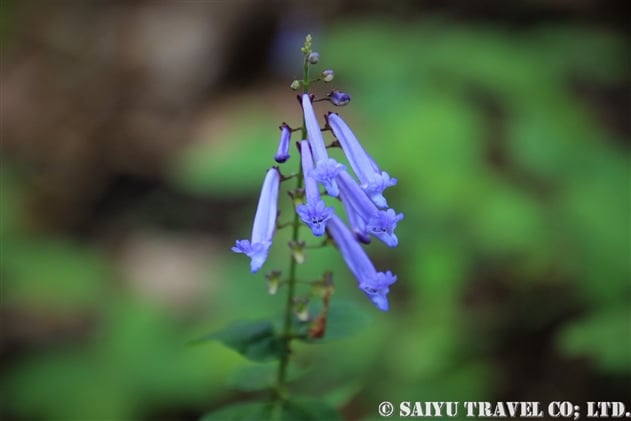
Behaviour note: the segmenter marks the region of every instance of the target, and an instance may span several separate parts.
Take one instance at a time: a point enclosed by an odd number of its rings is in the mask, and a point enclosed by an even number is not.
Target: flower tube
[[[336,215],[333,215],[330,220],[327,226],[328,232],[334,240],[345,262],[350,270],[358,281],[358,286],[369,298],[377,308],[383,311],[388,311],[389,307],[387,296],[389,292],[389,286],[397,281],[397,277],[389,271],[385,272],[377,272],[374,266],[362,247],[355,239],[350,231]]]
[[[263,265],[267,257],[269,249],[271,245],[276,225],[277,213],[277,206],[279,191],[280,179],[280,175],[277,168],[270,168],[267,172],[263,183],[253,224],[252,231],[251,240],[237,240],[235,246],[231,249],[236,253],[242,253],[251,258],[250,268],[252,273],[257,272]]]
[[[327,117],[328,124],[335,136],[339,141],[346,156],[352,168],[360,183],[361,188],[367,193],[370,198],[378,207],[383,208],[388,207],[387,202],[382,193],[386,188],[394,185],[398,182],[396,178],[391,178],[387,172],[381,171],[374,161],[365,150],[349,127],[339,115],[331,112]]]
[[[325,202],[321,199],[316,180],[311,175],[313,168],[313,160],[308,141],[304,140],[300,142],[300,146],[302,165],[302,169],[304,176],[304,184],[306,199],[306,204],[301,204],[296,207],[296,210],[303,222],[309,226],[315,236],[321,236],[325,233],[326,224],[334,211],[332,207],[327,208]]]
[[[330,196],[337,197],[339,193],[338,187],[335,178],[345,167],[337,162],[335,159],[329,158],[319,124],[316,117],[309,94],[303,94],[302,99],[302,104],[306,129],[311,150],[315,164],[315,168],[309,174],[324,186]]]
[[[366,244],[370,244],[371,240],[366,228],[366,223],[349,204],[348,199],[344,195],[340,195],[341,202],[347,215],[349,224],[352,231],[356,239],[360,242]]]

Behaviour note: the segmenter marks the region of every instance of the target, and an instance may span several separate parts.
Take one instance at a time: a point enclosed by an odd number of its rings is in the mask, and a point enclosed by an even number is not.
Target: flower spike
[[[397,277],[389,271],[385,272],[377,272],[373,264],[368,257],[362,247],[355,239],[349,230],[337,216],[333,214],[327,226],[328,232],[334,240],[348,267],[358,281],[358,286],[369,298],[377,308],[383,311],[388,311],[389,307],[387,296],[389,292],[389,286],[397,281]]]
[[[291,133],[291,130],[287,124],[283,123],[279,128],[281,131],[281,136],[279,142],[278,148],[274,160],[279,163],[283,163],[290,158],[289,149]]]
[[[231,249],[236,253],[242,253],[251,258],[250,268],[252,273],[257,272],[263,265],[267,257],[270,246],[271,246],[277,219],[277,205],[279,192],[280,176],[279,170],[275,167],[269,169],[266,174],[263,184],[254,220],[252,231],[251,240],[237,240],[235,246]]]
[[[364,189],[372,201],[380,208],[385,208],[388,206],[385,197],[381,194],[386,188],[397,184],[397,179],[391,178],[387,172],[381,171],[375,162],[367,153],[361,145],[354,134],[346,123],[338,114],[330,113],[327,117],[328,124],[335,136],[339,141],[346,156],[353,170],[360,182],[362,189]]]
[[[306,199],[306,204],[301,204],[296,207],[296,210],[303,222],[309,226],[315,236],[321,236],[325,233],[326,224],[334,211],[332,207],[327,208],[325,202],[321,200],[316,180],[311,175],[313,168],[313,160],[308,141],[304,140],[300,142],[300,147]]]
[[[339,174],[338,179],[341,195],[347,203],[347,212],[349,212],[349,220],[353,221],[353,218],[359,218],[365,225],[365,232],[362,234],[369,234],[374,236],[389,247],[396,247],[398,243],[398,239],[394,231],[398,222],[403,218],[403,214],[396,214],[393,209],[382,210],[378,209],[347,172],[344,171]],[[361,224],[354,223],[357,225],[361,228]]]
[[[302,94],[302,104],[304,115],[305,124],[307,131],[308,139],[314,159],[315,166],[310,175],[322,184],[325,188],[330,196],[337,197],[339,193],[338,187],[335,178],[345,167],[332,158],[329,158],[321,131],[312,105],[310,96],[307,94]]]

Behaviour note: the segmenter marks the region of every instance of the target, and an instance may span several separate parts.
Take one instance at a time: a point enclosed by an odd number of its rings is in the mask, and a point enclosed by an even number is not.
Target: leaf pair
[[[283,339],[271,320],[253,320],[249,321],[236,321],[222,329],[210,333],[190,342],[193,346],[213,341],[218,341],[254,362],[268,362],[280,359],[284,350]],[[311,322],[301,322],[296,319],[292,330],[295,338],[307,343],[324,343],[332,340],[344,338],[352,335],[366,326],[370,321],[369,316],[353,303],[336,300],[332,302],[328,310],[326,333],[323,338],[312,338],[307,335]]]

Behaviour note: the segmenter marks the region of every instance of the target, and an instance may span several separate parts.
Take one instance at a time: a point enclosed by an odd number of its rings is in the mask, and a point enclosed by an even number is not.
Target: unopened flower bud
[[[331,103],[336,106],[344,106],[348,104],[351,100],[351,96],[349,94],[342,92],[338,90],[333,90],[329,93],[328,97]]]
[[[317,64],[319,61],[319,53],[317,52],[311,52],[308,56],[308,62],[311,64]]]
[[[322,80],[327,83],[332,81],[334,78],[334,71],[330,69],[329,69],[322,71]]]
[[[278,146],[276,154],[274,158],[276,162],[280,163],[284,163],[290,157],[289,150],[290,144],[291,130],[286,123],[282,123],[282,125],[278,127],[281,131],[281,135]]]
[[[300,81],[296,80],[295,80],[291,83],[290,88],[293,90],[297,90],[299,89],[301,84]]]

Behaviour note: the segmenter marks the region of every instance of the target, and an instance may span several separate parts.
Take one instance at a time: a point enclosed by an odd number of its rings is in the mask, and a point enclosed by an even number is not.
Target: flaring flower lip
[[[355,174],[359,180],[362,188],[368,195],[375,205],[381,208],[385,208],[388,206],[385,197],[381,194],[386,188],[394,185],[398,182],[395,178],[391,178],[388,173],[381,171],[376,163],[365,150],[345,121],[337,113],[329,113],[327,116],[327,123],[333,133],[338,140]]]
[[[325,203],[321,200],[314,202],[307,202],[307,204],[297,205],[296,210],[302,221],[308,225],[314,236],[318,237],[324,235],[326,224],[334,212],[333,208],[327,208]]]
[[[396,247],[398,244],[398,239],[394,231],[398,222],[403,219],[403,214],[396,214],[393,209],[379,210],[376,215],[372,216],[368,221],[366,225],[367,231],[373,235],[389,247]]]
[[[266,260],[272,241],[276,225],[277,211],[277,206],[280,182],[280,175],[278,169],[274,167],[269,169],[266,174],[261,191],[252,229],[251,240],[237,240],[235,246],[231,249],[236,253],[242,253],[251,258],[251,272],[254,273],[260,269]]]
[[[389,286],[397,281],[397,277],[389,271],[385,272],[377,272],[376,281],[372,284],[360,284],[359,287],[369,298],[377,308],[383,311],[389,311],[389,304],[387,299],[387,295],[389,292]]]
[[[338,163],[335,159],[328,158],[316,162],[316,166],[310,173],[309,175],[322,184],[325,188],[330,196],[335,197],[339,196],[339,188],[336,179],[339,174],[346,169],[343,165]]]
[[[290,158],[289,149],[291,133],[291,130],[287,124],[283,123],[279,128],[281,131],[281,136],[279,142],[278,148],[276,154],[274,158],[276,162],[280,163],[284,163]]]
[[[302,170],[304,175],[304,180],[306,204],[297,205],[296,210],[302,221],[306,223],[310,228],[315,236],[321,236],[324,234],[327,222],[334,211],[332,207],[327,208],[325,203],[321,199],[316,180],[312,175],[313,171],[313,160],[308,140],[304,140],[300,142]]]
[[[334,240],[340,252],[348,267],[358,281],[358,286],[369,298],[377,308],[383,311],[388,311],[389,307],[387,297],[389,290],[388,286],[396,281],[396,277],[389,271],[385,273],[377,271],[362,247],[355,239],[350,231],[336,215],[333,215],[328,223],[327,228],[331,236]]]
[[[344,169],[343,165],[339,164],[336,160],[329,158],[321,131],[312,105],[310,96],[307,94],[303,94],[302,99],[302,104],[305,124],[307,131],[308,139],[315,164],[315,169],[309,174],[322,184],[325,188],[330,196],[337,197],[339,193],[338,187],[335,179],[338,173]]]
[[[361,225],[356,222],[358,218],[363,221],[365,230],[364,234],[371,234],[389,247],[396,247],[398,244],[398,239],[394,231],[398,222],[403,218],[403,214],[396,214],[393,209],[381,210],[369,199],[364,191],[359,187],[348,173],[344,171],[338,175],[339,185],[343,199],[348,203],[347,210],[350,219],[355,221],[354,225],[361,227]],[[356,215],[352,215],[353,211]]]

